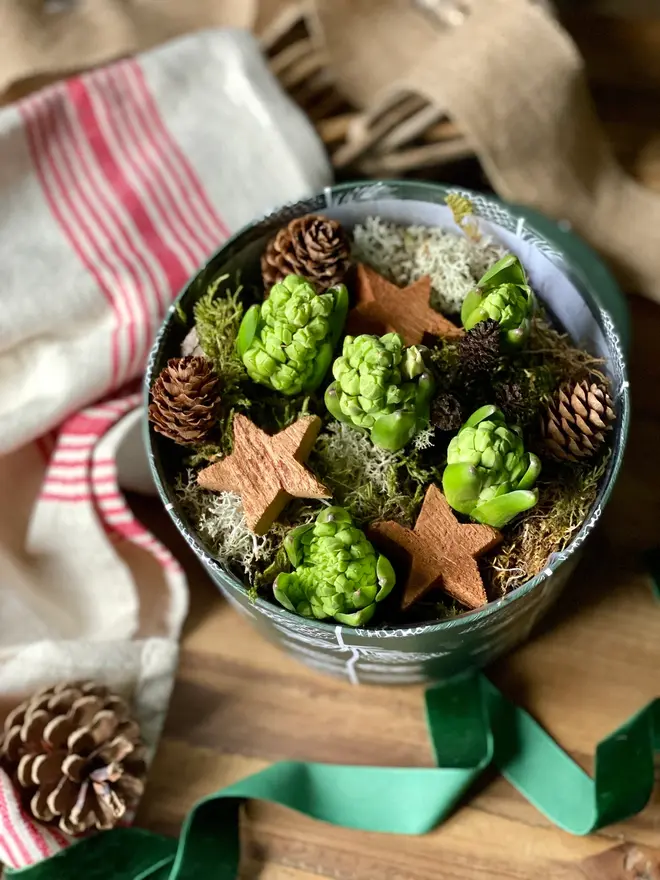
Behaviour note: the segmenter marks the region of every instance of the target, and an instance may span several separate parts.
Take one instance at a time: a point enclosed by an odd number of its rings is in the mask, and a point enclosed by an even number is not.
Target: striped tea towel
[[[268,72],[251,37],[244,32],[216,31],[189,36],[139,57],[59,84],[0,112],[0,243],[3,271],[0,300],[0,723],[13,706],[37,689],[63,679],[96,678],[132,697],[149,746],[156,746],[176,666],[176,643],[188,604],[185,577],[176,559],[133,517],[120,487],[144,488],[146,461],[139,438],[139,396],[135,389],[155,330],[179,288],[231,231],[279,203],[301,197],[328,183],[329,171],[323,151],[306,119],[290,104]],[[67,842],[63,835],[29,820],[5,776],[0,770],[0,862],[19,869],[53,853]]]

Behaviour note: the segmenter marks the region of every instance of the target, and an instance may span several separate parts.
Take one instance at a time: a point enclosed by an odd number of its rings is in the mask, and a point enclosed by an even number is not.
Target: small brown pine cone
[[[462,376],[468,381],[481,376],[493,369],[498,363],[500,356],[500,328],[498,322],[488,319],[477,324],[460,338],[458,345],[459,353],[459,369]]]
[[[575,462],[587,459],[594,455],[602,445],[616,417],[608,388],[605,384],[585,380],[561,387],[548,405],[547,409],[542,418],[541,428],[543,440],[543,448],[547,455],[559,461]]]
[[[141,740],[139,726],[131,717],[126,703],[107,688],[90,682],[57,685],[41,691],[14,709],[6,719],[0,746],[0,765],[8,774],[23,797],[27,809],[38,820],[58,827],[66,834],[77,835],[91,829],[108,830],[137,805],[144,788],[146,748]]]
[[[310,214],[293,220],[279,231],[268,243],[261,259],[262,276],[267,295],[274,284],[280,282],[287,276],[293,274],[302,276],[315,283],[320,293],[343,281],[350,264],[350,242],[341,225],[336,221],[323,216]]]
[[[435,397],[431,405],[431,423],[437,430],[446,432],[453,431],[457,431],[462,425],[464,420],[462,408],[460,401],[456,396],[449,392],[444,392]]]
[[[190,356],[170,359],[151,389],[151,402],[149,408],[149,419],[153,424],[155,430],[180,444],[196,444],[205,439],[215,423],[220,396],[217,390],[218,380],[209,360],[203,357]]]

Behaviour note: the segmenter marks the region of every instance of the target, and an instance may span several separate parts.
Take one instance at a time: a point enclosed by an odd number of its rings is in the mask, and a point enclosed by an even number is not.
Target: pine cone
[[[14,709],[6,719],[0,747],[0,764],[25,797],[26,807],[36,819],[57,826],[66,834],[78,835],[92,828],[103,830],[111,829],[127,811],[135,807],[143,791],[146,771],[145,750],[137,723],[131,719],[125,702],[105,687],[86,682],[74,684],[62,684],[43,690]]]
[[[439,394],[432,402],[431,407],[431,424],[440,431],[457,431],[464,422],[462,407],[460,402],[456,396],[449,392]]]
[[[607,385],[584,380],[570,385],[563,386],[549,403],[541,425],[544,450],[548,455],[556,460],[574,462],[586,459],[594,455],[604,442],[606,433],[610,430],[616,417]]]
[[[496,366],[500,357],[500,326],[494,319],[488,319],[478,323],[459,340],[460,371],[463,377],[469,381],[485,374]]]
[[[152,402],[149,407],[149,419],[154,425],[155,430],[180,444],[195,444],[205,439],[215,423],[220,397],[217,391],[218,378],[213,371],[210,361],[203,357],[189,356],[170,359],[151,389]]]
[[[309,214],[293,220],[270,240],[261,259],[262,274],[267,296],[271,287],[291,274],[302,276],[316,284],[319,293],[343,281],[350,262],[350,242],[342,227],[337,221],[318,215]]]

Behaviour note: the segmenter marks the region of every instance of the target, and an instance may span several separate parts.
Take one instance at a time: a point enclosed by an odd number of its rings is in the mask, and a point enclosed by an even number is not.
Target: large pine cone
[[[461,374],[468,381],[475,378],[480,377],[492,370],[498,363],[501,351],[500,346],[500,328],[499,323],[491,319],[487,319],[478,323],[461,337],[458,342]]]
[[[267,295],[272,286],[292,274],[302,276],[315,283],[319,293],[343,281],[350,264],[350,243],[341,225],[336,221],[323,216],[310,214],[293,220],[270,240],[261,259],[262,276]]]
[[[66,834],[77,835],[90,829],[107,830],[113,827],[128,810],[135,807],[143,791],[146,772],[145,747],[141,741],[138,723],[130,719],[128,707],[120,697],[112,694],[107,688],[90,682],[74,684],[63,684],[43,690],[17,707],[6,719],[0,749],[0,763],[25,797],[26,806],[36,819],[57,826]]]
[[[550,402],[542,419],[542,431],[544,450],[551,457],[559,461],[575,462],[587,459],[594,455],[602,445],[616,417],[607,385],[585,380],[570,385],[562,386]]]
[[[149,419],[154,425],[155,430],[180,444],[194,444],[203,441],[215,424],[220,397],[217,391],[218,380],[209,360],[203,357],[189,356],[170,359],[152,387],[151,394],[152,401],[149,407]]]

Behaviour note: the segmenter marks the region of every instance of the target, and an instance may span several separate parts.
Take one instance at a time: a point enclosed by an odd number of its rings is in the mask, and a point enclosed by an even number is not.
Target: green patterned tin
[[[214,559],[191,528],[163,469],[164,442],[145,424],[149,459],[159,493],[172,519],[229,602],[267,638],[309,666],[356,683],[393,684],[415,683],[446,679],[466,669],[483,667],[529,637],[534,627],[557,598],[578,561],[582,546],[600,517],[621,466],[629,422],[629,391],[624,352],[629,332],[626,305],[611,275],[589,248],[567,230],[525,209],[513,207],[481,194],[459,190],[473,201],[483,227],[522,259],[536,293],[576,342],[605,359],[612,380],[617,410],[613,452],[594,507],[568,548],[550,557],[544,570],[509,594],[483,608],[434,623],[387,628],[354,628],[300,617],[264,599],[251,600],[246,586]],[[396,223],[453,227],[451,214],[444,202],[446,194],[457,189],[434,184],[390,181],[347,184],[327,188],[318,195],[275,211],[238,232],[218,250],[184,289],[177,300],[186,313],[211,280],[219,275],[255,267],[267,239],[291,218],[316,211],[337,219],[349,228],[372,214]],[[172,306],[154,343],[146,375],[145,394],[169,357],[178,355],[184,329],[173,317],[176,305]]]

